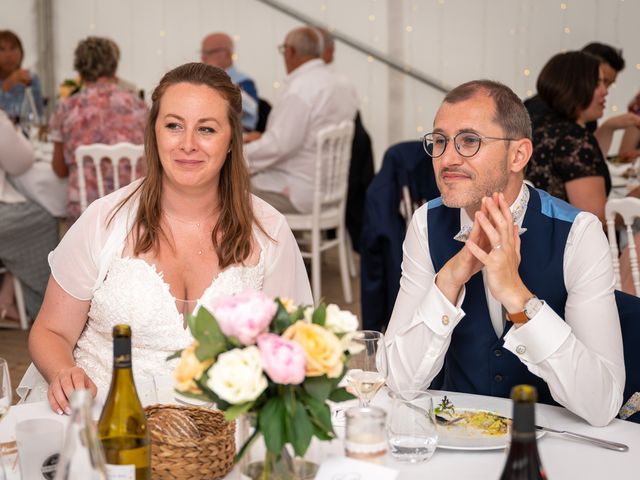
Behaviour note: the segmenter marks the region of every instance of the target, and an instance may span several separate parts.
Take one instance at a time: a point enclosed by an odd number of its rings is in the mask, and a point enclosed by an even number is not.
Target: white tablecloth
[[[538,423],[555,429],[566,430],[627,444],[630,449],[624,454],[547,433],[538,442],[541,458],[550,479],[578,479],[583,480],[609,478],[622,479],[640,479],[640,425],[616,419],[608,427],[599,428],[591,427],[582,420],[563,408],[540,404],[537,407]],[[490,451],[455,451],[438,449],[432,458],[425,463],[414,465],[399,463],[390,458],[385,459],[386,466],[400,471],[399,480],[434,478],[451,479],[495,479],[499,477],[505,460],[504,450]],[[47,403],[39,402],[12,407],[9,414],[0,424],[0,442],[13,440],[15,423],[30,418],[54,418],[66,423],[69,417],[60,417],[51,411]],[[319,462],[330,456],[343,455],[343,442],[339,439],[332,442],[319,442],[314,440],[305,458]],[[465,395],[465,401],[471,401],[479,408],[510,415],[512,405],[508,399],[480,396]],[[158,392],[142,392],[141,399],[144,404],[159,402],[166,403],[175,403],[175,398],[170,386],[170,382],[165,380],[157,384]],[[384,407],[386,397],[381,391],[374,402]],[[18,471],[8,471],[9,480],[19,480]],[[242,478],[236,469],[227,478],[232,479]],[[344,428],[335,427],[339,437],[344,437]],[[253,451],[252,461],[262,456],[260,451]]]

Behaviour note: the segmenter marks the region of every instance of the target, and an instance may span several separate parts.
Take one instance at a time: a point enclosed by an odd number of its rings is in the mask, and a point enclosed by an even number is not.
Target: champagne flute
[[[360,407],[367,407],[377,392],[385,383],[388,372],[386,349],[384,341],[384,336],[381,332],[369,330],[356,331],[350,341],[350,357],[347,365],[348,369],[345,378],[349,385],[354,391],[360,402]]]
[[[9,372],[8,364],[6,360],[0,357],[0,421],[8,414],[12,401],[12,389]]]

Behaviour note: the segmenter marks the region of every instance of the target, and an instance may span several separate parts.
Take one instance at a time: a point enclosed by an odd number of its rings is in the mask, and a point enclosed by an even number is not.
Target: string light
[[[616,105],[612,105],[611,109],[613,113],[614,112],[617,112],[618,110],[618,106]]]
[[[564,33],[566,34],[570,34],[571,32],[571,31],[570,27],[566,26],[568,27],[564,27]]]
[[[526,96],[529,97],[533,95],[533,91],[530,89],[529,88],[526,92]]]
[[[161,38],[166,36],[166,31],[162,30],[160,30],[159,35]]]
[[[640,70],[640,63],[637,63],[635,66],[637,70]]]
[[[405,28],[406,32],[409,33],[413,31],[413,29],[411,25],[407,25]]]
[[[565,3],[560,3],[560,7],[562,10],[566,10],[567,8],[567,4]]]
[[[274,89],[276,89],[280,88],[280,82],[276,80],[276,81],[272,82],[274,83],[272,84]]]
[[[368,20],[371,22],[374,22],[376,17],[374,16],[376,15],[371,14],[368,16]]]
[[[371,63],[375,60],[374,59],[370,54],[367,58],[367,62],[370,63]]]
[[[418,125],[416,129],[417,133],[420,133],[424,131],[424,129],[422,125]]]
[[[523,74],[528,77],[529,75],[530,77],[531,72],[529,68],[525,68],[523,71]]]

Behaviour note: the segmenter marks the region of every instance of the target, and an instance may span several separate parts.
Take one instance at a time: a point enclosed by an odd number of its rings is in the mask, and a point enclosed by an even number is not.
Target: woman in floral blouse
[[[147,109],[144,103],[134,95],[118,87],[115,75],[117,67],[117,54],[110,39],[95,37],[90,37],[80,42],[75,51],[74,67],[81,77],[83,88],[80,92],[64,100],[59,104],[50,121],[51,138],[54,143],[53,169],[59,177],[69,177],[67,209],[67,223],[70,225],[76,221],[81,212],[80,206],[77,167],[75,161],[75,151],[78,146],[97,143],[112,144],[123,142],[138,144],[143,143]],[[84,164],[88,204],[99,197],[95,170],[92,165]],[[105,194],[113,190],[113,180],[110,167],[102,170],[105,178]],[[128,167],[120,169],[121,185],[127,184],[130,178]]]
[[[543,113],[532,116],[534,152],[529,164],[526,176],[535,186],[582,209],[593,213],[604,221],[604,208],[611,185],[610,175],[597,140],[584,124],[599,118],[603,115],[608,90],[602,79],[599,60],[590,54],[579,51],[573,51],[556,55],[544,66],[537,80],[538,93],[549,109]]]

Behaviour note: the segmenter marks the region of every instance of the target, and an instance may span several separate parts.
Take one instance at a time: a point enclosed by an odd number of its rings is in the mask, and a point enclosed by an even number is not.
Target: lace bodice
[[[184,318],[176,306],[176,299],[171,295],[169,286],[164,280],[161,272],[157,272],[154,266],[141,259],[115,256],[110,263],[106,279],[94,293],[89,313],[89,319],[74,349],[75,360],[97,385],[99,393],[106,394],[111,380],[112,360],[112,326],[122,322],[132,326],[132,355],[134,375],[137,384],[148,382],[155,376],[171,374],[178,360],[166,361],[167,357],[179,349],[186,348],[193,340],[190,331],[184,327]],[[262,290],[264,277],[264,251],[255,266],[232,266],[221,272],[212,282],[198,301],[194,311],[202,304],[211,305],[220,297],[237,293],[247,288]]]

